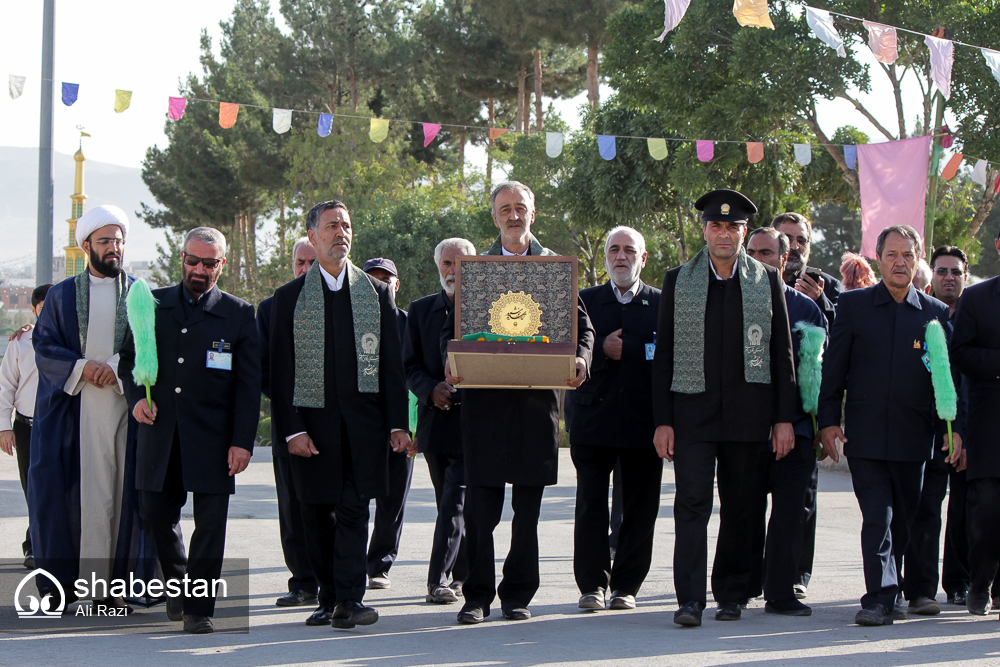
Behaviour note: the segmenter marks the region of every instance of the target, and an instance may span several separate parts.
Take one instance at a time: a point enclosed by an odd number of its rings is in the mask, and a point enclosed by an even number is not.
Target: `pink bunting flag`
[[[878,236],[888,225],[909,224],[923,237],[931,135],[903,140],[858,146],[859,171],[862,217],[862,242],[861,255],[875,259],[876,241]]]
[[[714,157],[714,142],[710,140],[699,140],[696,142],[698,159],[702,162],[710,162]]]
[[[764,157],[764,147],[762,142],[747,142],[747,147],[748,159],[750,163],[755,164],[761,162]]]
[[[954,59],[954,45],[952,41],[927,35],[924,40],[930,52],[931,72],[932,78],[936,86],[946,100],[950,99],[951,78]]]
[[[173,120],[178,120],[182,118],[185,112],[187,99],[182,97],[169,97],[168,113],[168,117]]]
[[[998,174],[997,179],[996,178],[994,189],[995,193],[1000,193],[1000,174]]]
[[[436,138],[441,128],[441,124],[429,123],[423,123],[424,143],[425,148]]]
[[[875,56],[878,61],[890,65],[894,63],[898,57],[897,46],[897,35],[894,27],[868,21],[864,21],[863,24],[868,31],[869,35],[869,45]]]

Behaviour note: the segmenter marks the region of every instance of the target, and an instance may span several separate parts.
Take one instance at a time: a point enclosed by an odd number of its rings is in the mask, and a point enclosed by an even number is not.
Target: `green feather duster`
[[[822,363],[823,349],[826,338],[824,328],[804,322],[799,322],[794,329],[800,334],[799,355],[799,363],[797,373],[798,383],[804,411],[815,416],[818,410],[818,403],[822,374]]]
[[[149,404],[152,405],[150,387],[155,384],[158,372],[158,364],[155,333],[155,309],[157,302],[153,296],[147,283],[141,278],[135,281],[129,290],[126,298],[127,314],[134,341],[136,354],[133,378],[137,384],[145,385]]]
[[[952,429],[951,422],[957,417],[957,393],[951,371],[947,340],[943,327],[938,320],[934,319],[929,322],[926,328],[925,337],[937,412],[939,417],[947,422],[949,450],[949,455],[953,454]]]

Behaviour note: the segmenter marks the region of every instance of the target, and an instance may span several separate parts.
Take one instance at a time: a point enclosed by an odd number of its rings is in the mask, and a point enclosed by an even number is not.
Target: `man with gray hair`
[[[282,607],[303,605],[316,599],[317,585],[308,562],[305,546],[301,509],[294,490],[287,444],[284,440],[276,437],[273,418],[271,424],[271,450],[278,507],[279,531],[284,560],[291,574],[287,583],[288,592],[276,600],[275,604]],[[270,333],[273,296],[265,299],[259,304],[256,317],[262,372],[262,394],[271,399],[270,374]],[[293,279],[305,274],[316,260],[316,251],[305,236],[295,241],[291,251]]]
[[[130,332],[121,353],[125,393],[138,425],[136,484],[141,492],[141,516],[153,538],[155,550],[166,580],[215,580],[221,577],[230,494],[235,494],[235,476],[246,469],[252,455],[259,417],[261,374],[254,309],[250,304],[218,289],[217,282],[226,263],[226,238],[215,229],[200,226],[187,233],[182,252],[182,283],[152,291],[158,301],[155,317],[158,375],[148,403],[146,387],[134,382],[135,346]],[[215,596],[197,596],[194,587],[192,597],[168,597],[166,609],[169,620],[183,621],[184,631],[197,634],[214,632]],[[189,493],[193,494],[194,531],[187,551],[178,528]]]
[[[463,392],[462,437],[465,458],[466,490],[465,520],[469,538],[469,576],[463,588],[466,602],[456,620],[464,624],[479,624],[489,615],[491,602],[499,595],[503,617],[509,620],[527,620],[531,615],[527,608],[540,584],[537,526],[544,486],[557,484],[559,413],[556,390],[506,389],[470,389]],[[553,256],[557,253],[543,247],[530,232],[535,216],[534,195],[528,186],[513,180],[496,185],[491,193],[492,215],[500,234],[485,255],[500,256]],[[504,564],[502,582],[496,586],[493,532],[501,520],[506,484],[512,484],[513,521],[511,547]],[[587,377],[593,343],[593,330],[582,301],[577,303],[576,377],[565,384],[576,389]],[[448,341],[455,336],[455,322],[450,317],[443,327],[441,354],[446,358]],[[453,387],[463,381],[452,375],[446,363],[445,378]]]
[[[476,255],[474,244],[463,238],[448,238],[440,242],[434,249],[434,260],[440,279],[442,290],[438,293],[420,298],[411,303],[403,345],[403,359],[408,389],[418,398],[418,414],[416,439],[417,449],[426,459],[435,494],[437,515],[429,561],[426,602],[444,604],[457,602],[468,573],[468,565],[465,552],[465,525],[463,513],[465,490],[465,477],[461,427],[461,392],[446,381],[440,347],[441,333],[446,321],[452,318],[455,290],[455,278],[458,256]]]
[[[574,539],[574,573],[581,595],[578,605],[581,610],[604,610],[606,593],[610,593],[610,610],[635,609],[635,597],[651,565],[655,521],[659,508],[663,463],[653,446],[652,373],[660,290],[644,284],[639,277],[647,258],[644,236],[631,227],[619,226],[609,231],[605,245],[605,266],[609,282],[579,292],[596,332],[590,378],[568,397],[574,405],[570,434],[571,454],[577,475]],[[623,513],[613,564],[610,557],[608,500],[609,480],[616,466],[620,466],[622,504],[629,509]]]
[[[913,279],[913,286],[919,291],[930,294],[933,275],[932,270],[924,258],[920,258],[917,263],[916,272]]]

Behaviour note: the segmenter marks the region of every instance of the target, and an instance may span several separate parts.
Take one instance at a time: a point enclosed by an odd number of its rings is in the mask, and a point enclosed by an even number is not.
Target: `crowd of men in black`
[[[936,615],[942,502],[950,485],[942,583],[949,601],[982,616],[999,603],[990,597],[1000,558],[1000,457],[991,444],[990,407],[1000,388],[1000,277],[967,288],[968,259],[961,249],[944,245],[931,256],[932,280],[923,290],[914,285],[922,239],[908,225],[887,226],[877,241],[881,282],[847,291],[835,277],[808,266],[812,234],[810,220],[791,211],[748,233],[755,204],[738,192],[717,189],[699,200],[706,246],[690,263],[667,272],[661,291],[639,277],[648,257],[644,237],[630,227],[615,227],[605,237],[606,284],[580,291],[577,307],[577,377],[566,381],[565,421],[577,476],[573,563],[581,610],[632,609],[651,564],[664,458],[674,463],[674,623],[699,627],[707,601],[707,529],[717,485],[722,514],[710,583],[718,621],[739,620],[749,600],[763,595],[766,613],[808,617],[807,595],[815,555],[818,459],[846,457],[862,514],[861,545],[866,590],[855,623],[881,626],[909,614]],[[185,261],[185,277],[209,276],[194,289],[165,288],[158,292],[171,342],[159,354],[168,375],[150,407],[134,382],[125,388],[135,418],[150,426],[164,420],[188,330],[236,354],[230,373],[259,383],[272,405],[272,446],[282,548],[291,576],[278,606],[318,605],[305,624],[348,628],[377,622],[378,611],[362,602],[367,589],[388,589],[417,451],[427,462],[439,510],[427,568],[427,603],[462,603],[458,623],[484,622],[497,596],[504,619],[524,620],[540,583],[538,525],[544,487],[557,483],[560,401],[555,390],[463,389],[447,362],[447,342],[455,337],[454,306],[457,258],[477,252],[465,238],[443,239],[434,250],[442,291],[413,301],[408,314],[394,305],[401,279],[392,260],[371,258],[360,272],[348,259],[354,230],[345,204],[329,200],[313,207],[292,254],[294,279],[258,306],[255,329],[246,329],[242,303],[214,286],[224,264],[225,246],[200,243],[194,265]],[[186,563],[177,523],[186,492],[196,492],[190,562],[222,562],[227,504],[211,497],[233,493],[232,477],[247,465],[230,452],[227,470],[178,446],[178,430],[169,428],[145,474],[168,475],[171,493],[143,494],[143,516],[160,528],[154,542],[165,571],[179,577]],[[494,187],[490,198],[498,237],[485,255],[553,255],[533,236],[534,194],[513,180]],[[932,319],[945,326],[960,400],[952,454],[937,414],[924,340]],[[801,323],[828,333],[817,415],[806,414],[796,382]],[[512,540],[497,586],[493,539],[509,484],[513,499]],[[223,421],[253,420],[245,405],[237,405],[239,380],[206,397]],[[212,608],[185,601],[167,612],[192,632],[211,632]],[[218,330],[206,331],[195,309],[219,310],[225,305],[226,317],[208,319]],[[417,398],[416,433],[410,438],[406,390]],[[229,449],[228,440],[190,443],[203,450]],[[377,505],[370,542],[368,532],[370,499]],[[200,257],[215,250],[212,267]]]

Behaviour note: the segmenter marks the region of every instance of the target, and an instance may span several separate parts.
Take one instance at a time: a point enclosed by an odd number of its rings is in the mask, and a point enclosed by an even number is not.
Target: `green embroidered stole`
[[[690,261],[680,269],[674,289],[674,368],[671,390],[679,393],[692,394],[705,392],[704,359],[705,313],[709,284],[710,260],[707,245]],[[769,349],[772,316],[771,289],[767,274],[762,264],[751,258],[741,248],[737,263],[737,269],[742,295],[744,358],[745,378],[747,382],[769,384],[771,380]]]

